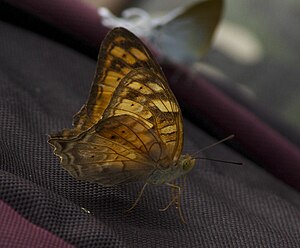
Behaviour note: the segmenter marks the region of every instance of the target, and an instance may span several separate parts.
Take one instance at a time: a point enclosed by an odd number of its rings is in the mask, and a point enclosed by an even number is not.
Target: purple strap
[[[4,202],[0,200],[0,246],[3,247],[25,248],[26,247],[48,247],[69,248],[74,247],[56,236],[44,229],[31,223],[20,215],[8,205]]]

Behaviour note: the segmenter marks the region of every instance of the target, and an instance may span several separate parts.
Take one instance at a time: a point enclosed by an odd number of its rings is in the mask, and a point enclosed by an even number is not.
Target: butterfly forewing
[[[101,119],[103,114],[111,99],[112,95],[116,88],[124,77],[126,75],[132,70],[140,67],[147,68],[155,72],[160,77],[164,77],[160,68],[149,51],[138,38],[123,28],[117,28],[110,32],[103,42],[100,49],[96,72],[93,84],[91,88],[90,95],[87,102],[75,116],[73,122],[74,128],[80,132],[89,128],[95,124]]]

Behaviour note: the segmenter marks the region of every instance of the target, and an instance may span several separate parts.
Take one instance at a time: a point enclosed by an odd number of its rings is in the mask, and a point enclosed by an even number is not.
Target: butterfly
[[[96,71],[88,99],[86,103],[74,117],[73,122],[73,128],[64,130],[50,136],[48,141],[54,149],[54,154],[60,158],[61,164],[72,176],[78,179],[96,183],[106,186],[110,186],[140,181],[145,183],[136,200],[129,210],[135,208],[147,184],[156,185],[164,184],[171,187],[176,192],[168,205],[163,211],[173,204],[176,204],[181,220],[185,222],[180,205],[180,187],[172,182],[189,172],[195,166],[195,158],[187,154],[182,156],[183,140],[183,121],[181,111],[177,101],[169,86],[165,77],[160,67],[151,53],[141,40],[129,31],[123,28],[115,28],[107,34],[100,48]]]
[[[169,12],[162,16],[154,17],[142,9],[136,8],[128,8],[121,13],[121,17],[116,17],[106,8],[102,7],[98,9],[98,13],[101,17],[101,21],[102,25],[111,28],[119,26],[127,27],[131,30],[139,37],[146,39],[164,58],[178,63],[191,64],[198,62],[209,51],[216,28],[220,20],[223,10],[223,0],[200,0],[185,6],[181,6]]]

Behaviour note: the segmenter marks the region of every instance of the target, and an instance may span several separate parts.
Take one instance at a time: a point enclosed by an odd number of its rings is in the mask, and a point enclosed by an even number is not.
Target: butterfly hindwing
[[[161,154],[154,156],[159,158],[161,167],[166,166],[174,160],[176,161],[179,157],[181,153],[183,140],[183,129],[181,112],[175,97],[168,86],[167,82],[156,76],[154,73],[147,69],[143,68],[139,68],[129,73],[118,86],[110,104],[104,114],[103,118],[125,115],[131,116],[137,119],[141,122],[145,129],[153,130],[159,138],[161,147]],[[152,153],[148,150],[147,152]]]
[[[73,176],[78,179],[98,183],[107,186],[141,180],[145,179],[154,170],[153,163],[146,158],[139,150],[127,144],[123,144],[117,141],[120,137],[118,137],[113,129],[114,125],[108,120],[108,122],[103,124],[97,131],[93,128],[88,131],[84,132],[74,139],[67,140],[54,138],[50,140],[51,144],[56,147],[54,153],[60,157],[62,166]],[[105,131],[105,136],[100,135]],[[108,124],[110,128],[106,128]]]

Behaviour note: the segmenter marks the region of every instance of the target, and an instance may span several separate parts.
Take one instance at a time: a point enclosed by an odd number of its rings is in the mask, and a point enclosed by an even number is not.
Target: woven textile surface
[[[157,211],[168,203],[171,196],[169,188],[162,186],[148,187],[138,206],[129,215],[123,212],[132,204],[142,185],[138,183],[123,186],[106,188],[95,184],[79,182],[62,169],[47,142],[47,134],[70,126],[73,114],[77,112],[86,99],[93,76],[96,62],[75,50],[46,38],[38,34],[1,21],[0,26],[0,189],[1,210],[7,211],[8,206],[27,221],[53,235],[54,239],[44,238],[39,243],[40,247],[54,247],[72,245],[79,247],[244,247],[300,247],[300,200],[299,193],[251,162],[222,145],[206,153],[210,157],[244,162],[244,166],[226,165],[198,161],[196,167],[189,175],[185,184],[182,205],[188,224],[181,224],[175,208],[162,212]],[[185,150],[192,153],[215,141],[196,126],[185,120]],[[0,246],[7,247],[14,238],[12,231],[0,236]],[[23,235],[21,231],[18,237],[19,248],[30,240],[35,247],[34,237]],[[1,232],[6,228],[0,223]]]

